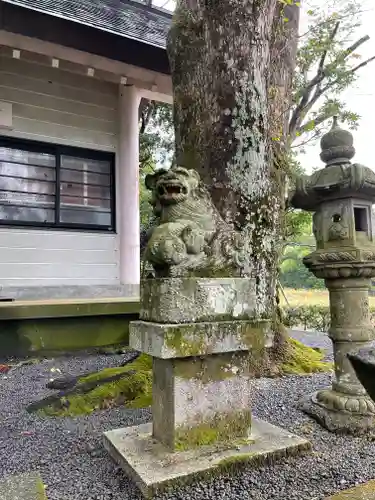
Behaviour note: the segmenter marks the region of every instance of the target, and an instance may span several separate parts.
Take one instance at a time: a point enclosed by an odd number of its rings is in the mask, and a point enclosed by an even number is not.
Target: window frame
[[[44,222],[4,220],[0,219],[0,226],[26,227],[38,229],[42,228],[60,230],[79,230],[87,232],[116,233],[116,182],[115,153],[104,151],[99,151],[83,148],[42,142],[25,139],[12,138],[0,135],[0,147],[4,147],[28,151],[34,153],[41,153],[54,155],[56,160],[56,167],[54,184],[55,186],[55,193],[54,208],[55,218],[54,222]],[[109,163],[110,167],[110,181],[109,185],[110,195],[110,208],[111,222],[110,226],[89,224],[60,222],[60,211],[65,207],[61,207],[61,158],[63,155],[72,157],[90,160],[105,161]]]

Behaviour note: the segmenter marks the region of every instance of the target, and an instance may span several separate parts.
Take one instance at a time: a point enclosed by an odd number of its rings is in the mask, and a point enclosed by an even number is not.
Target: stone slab
[[[104,434],[104,446],[116,462],[120,465],[141,491],[145,498],[151,498],[158,492],[178,485],[190,483],[197,479],[211,476],[232,468],[240,468],[246,466],[256,466],[273,461],[280,458],[305,452],[311,450],[311,444],[306,440],[263,421],[253,418],[251,441],[247,444],[242,443],[232,448],[202,447],[183,452],[170,452],[152,438],[152,424],[143,424],[139,426],[112,430]]]
[[[263,321],[229,321],[175,324],[167,324],[142,321],[134,321],[130,323],[129,332],[129,346],[136,350],[161,359],[179,358],[240,351],[252,351],[273,346],[273,335],[270,329],[270,323],[266,320]]]
[[[140,319],[158,323],[184,323],[214,321],[234,319],[253,319],[256,315],[256,285],[254,279],[242,278],[191,278],[150,279],[143,281],[141,287],[140,310]]]
[[[0,500],[47,500],[44,485],[38,473],[27,473],[23,474],[9,476],[0,481]]]
[[[362,485],[342,491],[330,497],[326,498],[326,500],[375,500],[375,481],[373,480]]]

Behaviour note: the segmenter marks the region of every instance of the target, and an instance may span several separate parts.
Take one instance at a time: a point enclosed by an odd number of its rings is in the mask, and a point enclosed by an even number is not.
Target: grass
[[[322,290],[284,289],[287,301],[286,301],[284,296],[281,293],[281,302],[282,306],[286,307],[290,306],[292,307],[303,306],[329,306],[329,295],[327,290]],[[375,296],[370,296],[369,299],[370,307],[375,308]]]

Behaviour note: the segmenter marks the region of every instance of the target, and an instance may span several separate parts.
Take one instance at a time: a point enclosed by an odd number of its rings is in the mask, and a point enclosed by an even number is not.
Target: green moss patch
[[[36,488],[38,496],[37,499],[40,500],[47,500],[46,492],[46,488],[41,478],[39,478],[37,479]]]
[[[96,410],[105,409],[122,405],[129,408],[138,408],[150,406],[152,399],[152,358],[146,355],[141,355],[138,359],[122,367],[108,368],[96,373],[83,377],[79,380],[74,392],[62,397],[57,401],[39,411],[41,414],[49,416],[76,416],[89,414]],[[115,380],[105,382],[84,393],[79,393],[80,389],[85,385],[98,383],[102,380],[117,376],[122,377]]]
[[[175,449],[179,451],[187,450],[198,447],[228,442],[233,443],[233,440],[243,438],[251,425],[251,411],[244,411],[234,415],[219,415],[211,420],[190,428],[182,428],[176,431],[175,445]]]
[[[165,338],[167,347],[181,357],[194,356],[201,354],[205,349],[205,343],[206,331],[202,330],[201,334],[201,338],[198,340],[188,340],[188,334],[191,333],[192,336],[197,336],[198,330],[194,323],[191,328],[191,332],[188,331],[187,326],[179,327],[177,326],[169,330]]]
[[[309,347],[298,341],[292,338],[288,338],[289,347],[285,359],[281,367],[282,373],[299,375],[331,371],[333,368],[333,363],[324,361],[325,355],[323,351]]]

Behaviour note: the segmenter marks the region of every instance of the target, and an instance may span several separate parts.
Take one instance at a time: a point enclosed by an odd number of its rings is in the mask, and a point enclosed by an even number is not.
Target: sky
[[[375,148],[373,144],[375,140],[375,60],[360,70],[358,74],[360,76],[353,86],[342,94],[342,98],[347,104],[348,108],[361,115],[358,130],[353,132],[356,154],[353,161],[360,163],[375,170]],[[363,9],[362,20],[362,25],[359,27],[356,39],[358,39],[365,35],[369,35],[370,39],[358,49],[358,53],[362,55],[363,60],[375,55],[375,0],[362,0]],[[322,168],[324,165],[319,158],[320,148],[319,142],[307,148],[306,154],[300,156],[301,162],[308,172],[313,168]],[[301,26],[300,31],[306,21],[306,14],[302,11]],[[326,0],[319,0],[324,4]],[[304,9],[302,0],[302,9]]]

